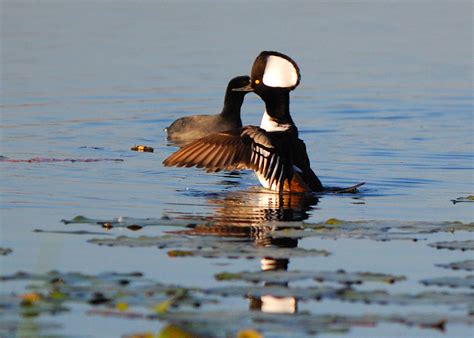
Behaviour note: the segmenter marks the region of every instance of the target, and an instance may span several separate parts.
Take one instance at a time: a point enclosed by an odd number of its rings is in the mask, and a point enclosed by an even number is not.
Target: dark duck
[[[175,121],[166,129],[168,136],[168,140],[180,143],[190,142],[191,141],[213,133],[242,127],[241,114],[241,108],[246,92],[240,91],[234,91],[234,89],[240,88],[249,83],[249,76],[239,76],[230,80],[227,87],[224,100],[224,105],[220,114],[212,115],[196,115],[180,118]]]
[[[245,86],[233,90],[237,92],[254,92],[261,97],[265,104],[265,110],[260,127],[248,126],[212,134],[194,141],[172,154],[163,162],[165,166],[192,167],[204,168],[209,172],[216,172],[222,170],[247,169],[254,170],[263,187],[278,192],[320,192],[324,190],[323,185],[311,168],[305,144],[298,136],[298,130],[293,121],[290,114],[290,92],[298,86],[301,76],[297,64],[289,57],[278,52],[264,51],[258,55],[253,64],[250,79]]]

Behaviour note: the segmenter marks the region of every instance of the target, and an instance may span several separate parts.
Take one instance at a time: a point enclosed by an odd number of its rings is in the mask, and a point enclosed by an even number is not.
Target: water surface
[[[262,267],[260,259],[242,260],[168,257],[165,251],[154,248],[101,247],[86,242],[99,235],[72,235],[60,233],[34,233],[33,229],[104,231],[100,226],[65,225],[59,221],[79,215],[102,219],[124,216],[142,218],[161,216],[234,220],[253,224],[263,220],[321,222],[334,218],[348,221],[365,220],[411,222],[474,221],[473,203],[451,203],[451,199],[473,195],[474,134],[472,78],[472,2],[337,3],[309,2],[228,2],[131,3],[3,1],[1,5],[1,155],[9,159],[51,158],[66,159],[120,159],[124,162],[91,162],[19,163],[1,162],[1,246],[14,249],[12,254],[0,258],[2,276],[17,272],[78,271],[89,274],[138,271],[159,282],[192,287],[222,286],[213,276],[222,271],[259,271]],[[326,186],[348,186],[365,180],[366,184],[357,195],[326,195],[303,201],[283,202],[257,189],[258,181],[252,173],[209,175],[197,169],[164,168],[160,162],[177,148],[168,145],[163,129],[178,117],[200,113],[218,113],[228,79],[249,72],[254,58],[262,50],[277,50],[293,57],[302,69],[302,84],[292,93],[291,112],[307,147],[313,168]],[[331,256],[294,258],[285,263],[288,270],[329,270],[366,271],[406,275],[406,280],[386,287],[391,292],[419,292],[429,290],[460,291],[448,288],[423,286],[419,281],[425,278],[468,275],[467,271],[450,271],[434,265],[472,259],[472,252],[437,250],[426,245],[438,241],[474,239],[471,232],[425,234],[426,241],[376,241],[369,239],[309,237],[298,241],[298,247],[328,250]],[[55,333],[66,336],[116,336],[147,331],[157,332],[166,324],[162,321],[131,320],[85,315],[91,307],[77,303],[71,312],[56,316],[41,316],[35,320],[61,323]],[[405,307],[396,305],[379,306],[327,300],[299,302],[298,312],[350,314],[367,313],[441,312],[467,315],[465,310],[452,311],[448,306]],[[465,325],[448,325],[446,333],[395,324],[381,324],[374,328],[353,328],[346,336],[467,336],[473,328]],[[255,95],[247,95],[243,109],[243,124],[259,124],[263,106]],[[162,234],[169,227],[146,227],[135,233],[126,229],[111,229],[107,234],[133,236]],[[241,297],[230,297],[219,306],[224,309],[249,310],[249,301]],[[155,153],[137,153],[129,150],[135,143],[153,146]],[[22,285],[3,282],[2,293],[24,292]]]

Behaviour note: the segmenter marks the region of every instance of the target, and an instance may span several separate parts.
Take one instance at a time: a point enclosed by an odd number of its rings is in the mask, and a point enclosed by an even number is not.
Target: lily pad
[[[10,254],[14,251],[12,249],[8,248],[1,248],[0,246],[0,256],[5,256]]]
[[[101,232],[94,232],[82,230],[74,231],[54,230],[53,230],[34,229],[33,232],[38,233],[44,233],[59,234],[78,235],[102,235],[109,236],[112,234]]]
[[[57,323],[48,321],[48,322],[33,320],[35,321],[25,320],[6,320],[4,319],[0,321],[0,336],[3,337],[63,337],[60,335],[53,334],[51,333],[59,329],[63,326]]]
[[[429,246],[439,249],[459,250],[463,251],[470,250],[474,250],[474,240],[466,240],[464,241],[445,241],[433,243],[429,244]]]
[[[167,235],[163,236],[145,236],[135,237],[121,236],[111,239],[107,238],[93,239],[87,241],[97,245],[136,247],[157,247],[161,249],[176,249],[186,254],[182,255],[172,255],[177,250],[171,250],[171,256],[176,257],[197,256],[209,258],[227,257],[228,258],[244,258],[248,259],[265,257],[280,258],[316,256],[328,256],[329,252],[322,250],[295,248],[282,248],[275,246],[256,246],[246,241],[219,238],[212,236],[207,236],[193,237],[173,235]]]
[[[356,302],[362,302],[368,304],[377,304],[384,305],[388,304],[411,305],[427,305],[431,306],[435,305],[440,306],[440,305],[453,306],[457,307],[461,306],[468,308],[474,304],[474,293],[453,293],[433,291],[413,294],[405,293],[390,293],[384,290],[374,290],[368,291],[356,290],[349,288],[347,288],[338,292],[335,298],[343,301]]]
[[[102,227],[106,229],[119,228],[127,228],[131,230],[138,230],[144,227],[153,226],[165,226],[188,227],[194,227],[198,221],[201,224],[206,224],[207,221],[203,218],[196,218],[195,220],[179,219],[172,219],[168,217],[154,218],[145,218],[121,217],[110,219],[98,219],[81,216],[76,216],[70,220],[64,219],[60,220],[65,224],[88,224]]]
[[[157,319],[165,320],[173,324],[199,336],[210,337],[231,337],[236,335],[242,327],[253,327],[264,335],[273,336],[289,336],[308,337],[324,333],[344,333],[355,327],[373,327],[380,323],[395,323],[410,326],[443,330],[447,323],[451,323],[472,325],[474,320],[466,316],[409,313],[397,314],[378,314],[352,315],[312,314],[308,313],[286,314],[265,313],[254,311],[247,312],[227,311],[225,312],[180,312],[157,316]]]
[[[474,305],[474,293],[455,293],[432,291],[413,294],[411,293],[390,293],[385,290],[373,290],[369,291],[359,290],[349,287],[345,287],[339,288],[331,286],[297,287],[288,287],[281,285],[252,285],[250,286],[228,286],[212,288],[202,291],[208,294],[226,297],[249,297],[258,299],[270,295],[277,298],[286,298],[291,297],[301,301],[329,299],[347,302],[355,302],[367,304],[375,304],[386,305],[390,304],[418,306],[422,305],[431,306],[449,306],[455,308],[460,308],[467,310]]]
[[[466,261],[455,262],[447,264],[436,264],[436,266],[449,269],[455,270],[459,270],[474,271],[474,260],[464,260]]]
[[[309,300],[332,299],[337,298],[337,294],[341,291],[337,288],[328,286],[319,286],[302,288],[288,287],[280,285],[268,285],[262,286],[252,285],[250,286],[233,286],[217,287],[203,290],[201,291],[207,294],[216,295],[224,297],[251,297],[258,298],[270,295],[274,297],[283,297],[281,298],[291,297],[305,301]]]
[[[25,309],[33,311],[38,314],[45,313],[53,313],[65,309],[62,305],[66,302],[76,302],[94,305],[104,305],[124,311],[131,306],[146,308],[153,308],[165,302],[169,302],[169,307],[186,306],[194,307],[202,303],[215,302],[208,297],[195,296],[189,289],[171,285],[164,285],[142,277],[142,273],[103,273],[96,275],[87,275],[79,273],[62,273],[54,271],[44,274],[35,274],[20,272],[12,275],[0,276],[0,282],[23,280],[36,283],[30,285],[29,289],[38,297],[28,297],[26,302],[15,295],[8,296],[4,299],[0,299],[0,307],[16,312],[24,312]]]
[[[454,288],[459,288],[457,287],[466,288],[474,288],[474,275],[470,275],[463,277],[446,277],[432,278],[426,279],[419,281],[423,284],[427,286],[446,286]]]
[[[417,241],[421,239],[423,235],[440,232],[474,231],[474,223],[448,222],[415,222],[393,221],[378,221],[374,220],[364,221],[346,221],[333,218],[321,223],[291,222],[287,222],[280,224],[273,224],[274,230],[269,234],[274,238],[284,237],[291,238],[313,237],[332,238],[330,239],[341,238],[370,239],[379,241],[396,240],[412,240]]]
[[[224,273],[216,274],[215,277],[218,280],[242,280],[250,282],[284,283],[300,280],[309,279],[313,279],[319,282],[333,282],[346,285],[361,284],[364,282],[380,282],[392,284],[406,279],[404,276],[399,276],[386,274],[366,272],[346,272],[342,270],[336,271],[319,271],[315,272],[307,271],[284,271],[278,270],[276,271],[262,271],[252,272],[230,273]]]
[[[470,196],[463,197],[459,197],[455,199],[454,199],[450,201],[454,203],[453,204],[465,202],[474,202],[474,195],[468,195]]]
[[[175,218],[167,216],[160,218],[148,218],[144,219],[125,217],[110,219],[97,219],[81,216],[77,216],[70,220],[62,220],[65,224],[76,223],[100,226],[107,229],[116,228],[127,228],[131,230],[138,230],[144,227],[153,226],[168,226],[189,228],[176,233],[188,235],[212,235],[256,238],[265,236],[271,238],[296,238],[309,237],[338,238],[355,238],[370,239],[379,241],[396,240],[412,240],[417,241],[423,239],[423,235],[440,232],[474,231],[474,223],[450,222],[416,222],[376,220],[360,221],[349,221],[332,218],[320,223],[307,223],[302,221],[303,216],[294,218],[281,215],[281,209],[271,213],[266,209],[259,210],[248,213],[248,210],[229,212],[228,207],[224,202],[219,199],[215,203],[219,206],[224,203],[224,209],[211,216],[181,215]]]

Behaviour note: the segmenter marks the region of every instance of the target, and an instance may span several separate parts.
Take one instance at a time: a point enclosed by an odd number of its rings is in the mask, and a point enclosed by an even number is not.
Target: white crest
[[[278,56],[270,55],[267,59],[267,61],[263,77],[263,82],[266,86],[273,87],[281,87],[285,88],[292,87],[296,85],[298,81],[298,75],[297,71],[295,67],[291,62],[284,58]]]

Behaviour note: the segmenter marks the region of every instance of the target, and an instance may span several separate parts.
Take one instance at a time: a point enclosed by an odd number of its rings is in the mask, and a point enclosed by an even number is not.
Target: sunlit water
[[[257,194],[251,189],[259,184],[253,174],[207,174],[198,169],[164,168],[160,162],[177,148],[168,145],[163,129],[178,117],[192,114],[220,112],[226,82],[235,75],[248,74],[254,58],[262,50],[277,50],[291,55],[301,67],[302,82],[292,94],[291,110],[317,175],[326,186],[348,186],[365,180],[366,184],[357,195],[323,195],[289,217],[316,223],[332,218],[348,220],[452,221],[473,222],[473,203],[453,203],[449,200],[473,194],[474,135],[472,72],[472,2],[336,3],[215,3],[211,2],[164,4],[144,3],[54,2],[49,3],[2,1],[1,6],[1,155],[10,159],[50,158],[95,159],[124,159],[120,162],[1,163],[1,246],[14,249],[13,254],[0,258],[1,273],[60,271],[80,271],[86,273],[140,271],[159,282],[193,286],[220,285],[212,276],[223,269],[227,271],[260,270],[260,260],[210,260],[202,258],[169,258],[162,250],[99,247],[85,242],[95,235],[33,233],[33,229],[103,231],[99,228],[62,224],[60,220],[82,214],[93,218],[182,216],[227,217],[226,213],[238,218],[266,217],[274,202],[272,194]],[[467,272],[443,270],[433,265],[473,258],[471,253],[436,250],[425,245],[438,240],[473,239],[472,232],[430,235],[427,242],[304,239],[299,246],[329,250],[332,256],[290,260],[288,269],[372,271],[407,275],[407,281],[390,287],[392,291],[423,291],[422,278],[446,276],[466,276]],[[164,323],[86,316],[84,306],[76,306],[74,311],[51,319],[62,323],[59,333],[69,336],[116,336],[145,331],[157,332]],[[400,307],[375,307],[329,301],[318,303],[308,301],[299,309],[327,313],[349,313],[406,310]],[[350,330],[349,336],[425,336],[427,331],[395,325],[380,325],[375,328]],[[258,125],[263,107],[256,95],[248,95],[243,106],[243,123]],[[473,327],[455,326],[444,333],[429,331],[430,336],[467,336]],[[137,153],[129,150],[135,143],[153,146],[155,153]],[[140,230],[139,235],[158,235],[168,228],[151,227]],[[227,306],[248,309],[247,300],[229,299]],[[21,291],[14,283],[2,284],[2,292]],[[113,229],[109,233],[135,236],[130,230]],[[228,201],[238,200],[243,209]]]

